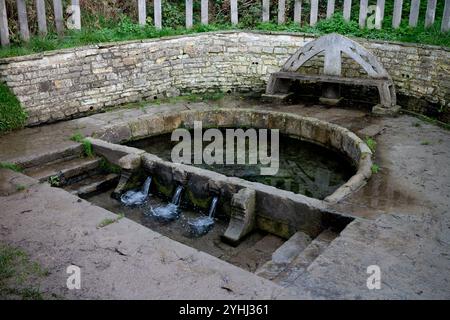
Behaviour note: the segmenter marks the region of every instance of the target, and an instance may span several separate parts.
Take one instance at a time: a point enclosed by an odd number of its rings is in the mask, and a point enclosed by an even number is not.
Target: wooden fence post
[[[284,24],[285,22],[285,18],[286,4],[286,0],[278,0],[278,24]]]
[[[411,5],[409,17],[409,26],[414,28],[415,27],[416,27],[418,23],[418,19],[420,10],[420,0],[412,0],[411,3]]]
[[[146,23],[147,16],[146,9],[146,0],[138,0],[138,17],[139,25],[144,26]]]
[[[72,17],[73,25],[74,29],[79,30],[81,30],[81,12],[79,0],[72,0],[71,5],[72,3],[72,8],[73,12]]]
[[[334,13],[335,9],[335,0],[328,0],[327,3],[327,10],[326,15],[327,19],[331,18]]]
[[[425,21],[425,27],[427,28],[433,25],[435,20],[436,2],[436,0],[428,0],[427,8],[426,12]]]
[[[5,0],[0,0],[0,35],[1,45],[3,46],[7,46],[10,44],[9,35],[8,20],[5,2]]]
[[[352,0],[344,0],[344,4],[343,13],[344,18],[346,21],[350,21],[351,15],[351,10]]]
[[[186,28],[188,29],[192,28],[193,24],[193,0],[186,0],[185,4],[186,24]]]
[[[55,21],[56,30],[59,36],[62,37],[64,34],[63,12],[62,0],[53,0],[54,11]]]
[[[262,9],[262,21],[265,22],[269,22],[270,20],[270,0],[263,0]]]
[[[403,0],[395,0],[394,5],[394,10],[393,14],[392,27],[395,29],[399,28],[401,21],[402,16]]]
[[[231,0],[230,3],[231,9],[230,7],[231,13],[231,21],[232,25],[237,25],[238,23],[238,4],[237,0]]]
[[[45,1],[43,0],[36,0],[36,9],[37,15],[38,27],[39,33],[43,36],[47,35],[47,23],[46,18]]]
[[[159,30],[162,29],[162,21],[161,0],[154,0],[154,22],[155,28]]]
[[[311,4],[310,19],[310,25],[313,26],[317,23],[318,15],[318,0],[311,0]]]
[[[302,5],[302,0],[295,0],[294,9],[294,22],[300,24],[301,24]]]
[[[375,28],[377,29],[381,29],[382,27],[382,23],[384,19],[385,5],[385,0],[377,0],[377,6],[375,16]]]
[[[16,0],[18,16],[19,24],[21,39],[24,41],[29,41],[30,37],[29,29],[28,24],[27,13],[26,8],[26,4],[25,0]]]
[[[201,0],[201,23],[207,25],[208,23],[208,0]]]
[[[362,28],[366,27],[367,14],[368,6],[368,0],[361,0],[360,3],[359,20],[359,24],[360,28]]]
[[[442,32],[446,32],[450,30],[450,0],[445,0],[445,4],[443,16],[442,22],[441,29]]]

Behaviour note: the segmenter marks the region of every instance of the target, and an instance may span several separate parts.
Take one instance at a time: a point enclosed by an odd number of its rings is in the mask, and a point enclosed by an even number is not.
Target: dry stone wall
[[[217,91],[264,91],[266,82],[270,73],[278,71],[291,54],[306,43],[314,39],[311,35],[278,33],[240,32],[219,32],[150,40],[97,45],[43,53],[29,56],[0,59],[0,77],[13,91],[29,114],[28,124],[32,125],[77,117],[90,112],[96,112],[112,106],[192,92]],[[450,50],[445,48],[406,44],[373,42],[356,40],[378,57],[394,80],[399,94],[436,104],[443,108],[450,107]],[[347,75],[358,75],[360,71],[354,63],[349,62],[344,68]],[[322,62],[318,59],[307,66],[307,72],[320,72]]]

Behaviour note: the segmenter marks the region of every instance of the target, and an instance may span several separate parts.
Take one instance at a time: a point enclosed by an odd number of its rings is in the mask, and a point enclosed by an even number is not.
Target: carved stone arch
[[[276,72],[270,75],[266,90],[265,98],[270,99],[285,99],[292,94],[290,91],[291,82],[297,80],[319,82],[325,83],[321,99],[324,103],[333,104],[339,103],[340,99],[340,84],[353,85],[376,86],[379,92],[380,100],[379,104],[373,108],[373,112],[381,114],[392,114],[398,112],[399,108],[396,104],[396,96],[395,87],[392,79],[378,60],[375,55],[356,42],[339,34],[333,33],[321,37],[307,44],[301,48],[289,58],[283,66],[280,72]],[[368,76],[367,78],[354,78],[342,76],[342,53],[344,53],[361,66]],[[323,53],[324,55],[324,62],[323,75],[300,74],[298,71],[305,63],[314,57]]]
[[[388,78],[389,76],[387,72],[374,55],[356,42],[339,34],[333,33],[321,37],[307,44],[298,50],[295,54],[291,56],[283,66],[282,71],[289,72],[295,72],[305,63],[315,56],[323,52],[325,57],[324,73],[336,75],[335,69],[337,64],[340,72],[341,60],[341,53],[343,52],[360,65],[367,73],[369,77],[378,78]],[[327,70],[327,66],[331,68],[331,70]]]

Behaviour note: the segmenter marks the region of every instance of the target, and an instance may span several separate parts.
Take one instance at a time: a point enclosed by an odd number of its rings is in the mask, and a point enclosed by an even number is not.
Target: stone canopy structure
[[[289,94],[291,81],[295,80],[325,83],[321,100],[323,102],[334,104],[338,102],[340,98],[339,84],[352,84],[377,87],[380,97],[380,104],[374,107],[373,111],[377,113],[393,113],[397,112],[395,87],[392,79],[384,68],[374,55],[356,42],[339,34],[333,33],[321,37],[316,40],[310,42],[301,48],[287,60],[280,72],[272,73],[267,84],[266,96],[283,98]],[[346,54],[350,58],[360,65],[367,74],[367,78],[351,78],[342,76],[342,53]],[[323,75],[309,75],[297,72],[307,61],[320,54],[324,54],[324,62]]]

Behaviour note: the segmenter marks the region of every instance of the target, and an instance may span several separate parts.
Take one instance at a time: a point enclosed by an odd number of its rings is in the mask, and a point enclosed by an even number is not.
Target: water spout
[[[205,216],[201,217],[188,221],[189,231],[191,235],[198,237],[206,234],[211,230],[214,225],[214,217],[217,207],[219,198],[217,197],[219,196],[214,196],[211,203],[208,216]]]
[[[180,214],[179,210],[179,206],[181,199],[183,188],[182,186],[178,186],[172,198],[172,199],[171,203],[167,204],[167,205],[155,208],[151,208],[151,214],[158,219],[166,221],[170,221],[175,220],[180,217],[179,216]]]
[[[148,197],[151,184],[153,178],[149,176],[145,181],[145,182],[141,190],[130,190],[123,194],[120,199],[123,204],[127,206],[136,206],[144,204]]]
[[[209,214],[207,215],[211,218],[215,218],[214,217],[216,210],[218,202],[218,196],[214,196],[216,197],[213,197],[212,202],[209,209]]]
[[[178,206],[180,202],[181,198],[181,194],[183,190],[183,188],[182,186],[178,186],[176,190],[171,203]]]

